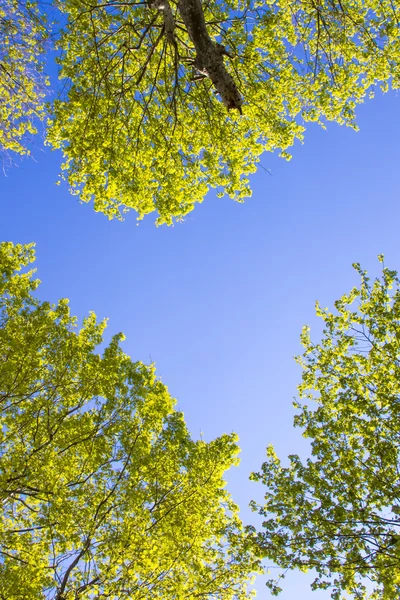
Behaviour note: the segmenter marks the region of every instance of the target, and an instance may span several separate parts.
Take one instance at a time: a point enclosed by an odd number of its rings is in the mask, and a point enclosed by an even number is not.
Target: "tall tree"
[[[213,598],[221,600],[249,598],[248,582],[259,567],[243,533],[237,510],[224,486],[223,473],[235,462],[238,450],[235,435],[224,435],[210,443],[192,440],[186,428],[182,414],[174,409],[174,401],[163,384],[155,378],[154,369],[133,361],[120,349],[121,335],[115,336],[100,356],[96,351],[105,327],[92,313],[78,330],[76,319],[70,316],[66,299],[55,305],[40,302],[33,294],[39,282],[32,279],[32,272],[21,272],[33,259],[33,247],[2,243],[0,247],[0,447],[0,600],[76,600],[172,598]]]
[[[44,117],[44,107],[43,102],[45,85],[47,81],[43,74],[43,60],[46,40],[48,33],[47,24],[44,14],[39,12],[36,3],[23,0],[0,0],[0,153],[3,160],[12,152],[23,154],[29,153],[27,143],[32,134],[37,133],[37,122]]]
[[[63,81],[58,101],[48,105],[53,118],[47,142],[63,151],[65,176],[73,193],[79,194],[83,202],[94,201],[94,209],[117,219],[132,208],[140,217],[157,210],[159,223],[170,223],[185,216],[212,188],[239,201],[252,194],[248,177],[255,172],[261,153],[276,150],[289,159],[287,149],[303,134],[305,122],[331,120],[355,127],[354,109],[379,84],[386,90],[390,82],[395,89],[400,86],[400,6],[398,0],[169,0],[67,0],[50,2],[21,0],[0,0],[0,150],[27,153],[27,138],[34,132],[38,116],[43,117],[42,50],[47,35],[58,41],[60,72]],[[45,13],[50,5],[60,13],[57,29],[47,23]]]
[[[265,506],[256,507],[264,518],[263,529],[256,537],[261,553],[284,569],[316,570],[317,576],[311,588],[330,588],[334,599],[353,597],[398,600],[400,593],[400,334],[400,283],[396,272],[383,268],[382,278],[372,283],[358,265],[354,265],[361,277],[361,285],[335,303],[335,311],[322,310],[317,304],[317,314],[323,318],[325,326],[322,342],[313,344],[305,327],[301,338],[305,351],[299,361],[304,370],[302,382],[299,387],[300,397],[307,401],[306,405],[294,404],[300,411],[294,422],[311,442],[311,457],[304,461],[297,455],[291,455],[287,466],[283,466],[271,446],[268,450],[268,457],[260,473],[251,476],[266,485]],[[268,585],[275,593],[279,591],[279,580],[271,580]]]
[[[254,172],[262,151],[279,150],[284,156],[296,138],[301,139],[304,122],[332,120],[354,126],[354,110],[379,81],[385,89],[391,79],[394,88],[400,86],[400,6],[397,0],[142,0],[92,2],[88,0],[66,0],[60,4],[68,21],[61,38],[61,72],[67,91],[54,107],[54,119],[49,138],[51,145],[64,151],[66,175],[72,189],[86,202],[94,200],[94,208],[113,218],[132,208],[141,216],[157,210],[159,223],[168,223],[187,214],[212,188],[239,201],[250,194],[248,175]]]

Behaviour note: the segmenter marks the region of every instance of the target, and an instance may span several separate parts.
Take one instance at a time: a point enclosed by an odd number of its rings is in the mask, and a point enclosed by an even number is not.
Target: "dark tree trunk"
[[[201,0],[179,0],[178,9],[196,51],[196,58],[194,64],[195,68],[202,74],[209,77],[227,109],[238,109],[241,114],[242,98],[232,77],[228,72],[224,64],[223,56],[227,54],[225,48],[221,45],[214,42],[211,38],[207,30]]]
[[[228,54],[222,45],[214,42],[209,35],[206,24],[201,0],[178,0],[178,10],[195,50],[196,56],[193,62],[194,67],[198,73],[204,77],[209,77],[227,109],[237,109],[242,115],[242,98],[232,77],[228,72],[225,66],[223,57]],[[175,37],[175,20],[169,0],[149,0],[149,7],[163,12],[164,20],[164,33],[169,42],[177,49],[177,45]]]

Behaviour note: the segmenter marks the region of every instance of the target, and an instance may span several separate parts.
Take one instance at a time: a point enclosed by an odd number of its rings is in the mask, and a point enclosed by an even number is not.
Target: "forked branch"
[[[228,110],[236,109],[242,114],[241,108],[243,101],[236,84],[233,78],[227,70],[224,63],[224,56],[229,56],[224,46],[213,41],[208,32],[201,0],[178,0],[178,10],[194,48],[196,55],[192,63],[197,73],[196,79],[208,77]],[[163,12],[165,35],[169,43],[174,46],[178,53],[175,34],[176,22],[169,0],[149,0],[149,7]]]

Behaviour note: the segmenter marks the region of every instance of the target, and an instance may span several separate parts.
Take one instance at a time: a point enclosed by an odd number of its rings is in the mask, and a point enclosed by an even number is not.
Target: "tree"
[[[254,172],[262,152],[276,150],[287,157],[287,149],[302,136],[304,122],[331,120],[353,126],[355,106],[380,82],[385,90],[391,80],[394,89],[400,85],[400,6],[396,0],[224,0],[111,0],[93,2],[88,0],[65,0],[60,6],[68,21],[59,41],[62,51],[59,61],[66,91],[54,105],[49,141],[53,147],[63,149],[65,174],[71,188],[85,203],[94,200],[94,209],[114,218],[133,208],[141,218],[156,209],[159,223],[169,223],[186,215],[211,187],[238,200],[250,195],[249,175]]]
[[[43,100],[45,86],[48,80],[42,75],[43,63],[43,56],[47,34],[47,24],[44,14],[40,14],[35,3],[16,0],[0,0],[0,152],[4,158],[10,152],[15,152],[19,154],[29,154],[27,143],[31,135],[37,132],[36,122],[44,117],[44,107]]]
[[[361,285],[335,303],[336,312],[323,311],[317,304],[317,314],[323,318],[325,326],[322,341],[318,344],[311,343],[307,327],[303,330],[302,341],[305,351],[299,361],[304,370],[299,393],[311,406],[294,403],[300,411],[294,422],[311,441],[311,455],[305,462],[296,455],[289,456],[289,466],[283,466],[271,446],[261,472],[251,476],[266,485],[265,506],[254,506],[264,518],[263,529],[256,537],[261,553],[283,569],[315,570],[317,575],[311,588],[331,589],[332,598],[378,598],[382,600],[398,600],[400,592],[400,490],[399,484],[400,452],[400,289],[396,272],[383,267],[382,278],[372,283],[358,265],[354,265],[361,277]],[[268,583],[275,594],[279,591],[278,579]]]
[[[32,279],[32,272],[19,272],[34,259],[33,247],[2,243],[0,247],[0,495],[2,510],[0,521],[0,600],[88,600],[110,598],[213,598],[222,600],[249,598],[247,584],[259,566],[247,542],[234,504],[224,488],[223,474],[236,460],[237,450],[235,435],[224,435],[209,443],[191,440],[182,415],[174,409],[174,402],[166,388],[155,376],[153,367],[133,362],[120,348],[121,335],[114,336],[101,355],[94,350],[101,343],[105,324],[90,313],[79,330],[75,318],[71,317],[66,299],[51,305],[32,296],[39,282]]]
[[[72,192],[111,218],[122,218],[123,213],[134,208],[140,217],[157,210],[159,223],[169,223],[184,217],[212,188],[239,201],[250,195],[249,176],[255,172],[261,153],[276,150],[289,159],[288,148],[302,137],[305,122],[332,120],[355,127],[355,108],[379,84],[386,90],[390,82],[395,89],[400,86],[400,8],[397,0],[217,0],[66,0],[49,4],[60,13],[56,30],[46,19],[47,2],[23,0],[0,0],[0,149],[28,153],[27,139],[35,130],[37,118],[43,118],[43,95],[42,56],[46,37],[56,40],[63,84],[57,101],[47,106],[52,116],[47,143],[63,150],[65,175]]]

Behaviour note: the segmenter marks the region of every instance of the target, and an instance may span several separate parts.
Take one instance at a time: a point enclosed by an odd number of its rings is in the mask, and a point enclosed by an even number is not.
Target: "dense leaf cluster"
[[[104,598],[189,598],[204,597],[222,600],[244,599],[250,597],[247,585],[258,565],[243,533],[237,510],[224,486],[223,473],[237,461],[236,435],[225,435],[209,443],[191,440],[181,413],[174,410],[174,401],[163,384],[155,378],[154,369],[132,361],[120,348],[121,335],[115,336],[100,356],[96,351],[105,327],[91,313],[79,330],[65,299],[54,305],[40,302],[32,295],[39,282],[32,279],[32,272],[20,272],[33,258],[33,247],[2,243],[0,247],[0,503],[0,598],[10,600],[88,600]]]
[[[354,109],[376,82],[400,84],[400,7],[391,0],[308,0],[304,1],[214,0],[204,3],[204,16],[211,39],[227,48],[226,66],[234,79],[243,98],[242,114],[234,110],[227,112],[208,77],[196,78],[196,53],[181,18],[179,1],[170,4],[176,24],[175,44],[171,44],[164,32],[163,15],[143,2],[120,3],[113,0],[96,5],[80,0],[68,0],[62,5],[70,21],[62,36],[61,76],[69,82],[69,93],[54,105],[54,119],[49,138],[53,146],[64,148],[66,175],[72,188],[85,201],[94,200],[94,208],[112,217],[132,208],[141,216],[157,209],[160,223],[182,217],[213,188],[239,201],[250,194],[248,175],[254,172],[262,151],[278,150],[284,155],[296,138],[301,139],[305,121],[332,120],[354,126]]]
[[[265,519],[258,541],[262,552],[284,569],[314,570],[318,573],[312,588],[332,588],[332,598],[374,598],[382,600],[395,600],[400,594],[400,492],[399,482],[400,462],[400,282],[396,273],[385,268],[381,279],[371,283],[366,274],[356,265],[362,280],[360,288],[356,288],[335,303],[335,313],[317,307],[317,314],[324,319],[325,329],[321,343],[313,344],[306,328],[301,339],[306,350],[299,360],[304,369],[300,395],[308,404],[294,404],[301,411],[295,418],[295,426],[303,428],[303,435],[311,440],[311,457],[303,462],[298,455],[289,456],[289,466],[283,466],[271,447],[268,451],[268,459],[253,479],[262,481],[266,487],[265,505],[257,508]],[[278,582],[270,580],[270,587],[275,592],[279,591]]]
[[[169,223],[184,217],[212,188],[239,201],[251,194],[249,177],[256,169],[262,152],[276,150],[289,159],[287,151],[297,138],[301,140],[306,122],[330,120],[355,127],[355,106],[374,93],[374,85],[400,87],[400,7],[397,0],[231,0],[141,0],[93,2],[86,0],[68,0],[52,5],[58,12],[58,25],[46,21],[45,5],[16,0],[0,1],[0,148],[26,153],[26,135],[35,131],[36,118],[43,116],[42,79],[43,40],[47,29],[57,49],[62,82],[57,99],[48,105],[50,120],[48,143],[64,152],[64,173],[72,192],[111,218],[119,218],[133,208],[140,218],[156,210],[159,223]],[[222,75],[228,82],[232,99],[223,98]]]
[[[36,122],[44,117],[44,107],[43,103],[44,91],[47,80],[42,74],[44,47],[47,35],[47,27],[45,17],[39,13],[34,3],[15,0],[0,0],[0,151],[4,158],[8,153],[29,154],[27,143],[32,135],[37,133]]]

